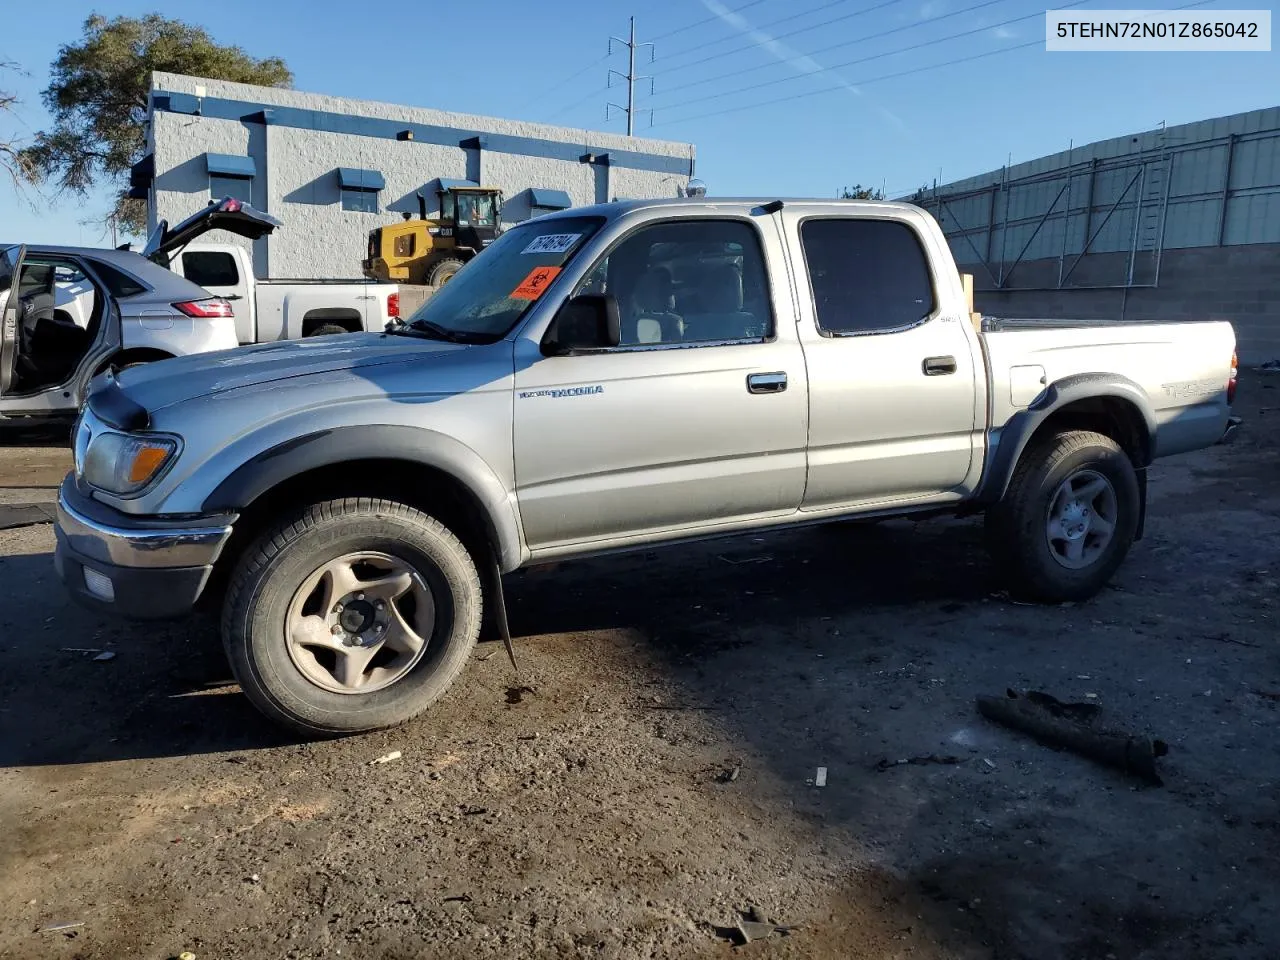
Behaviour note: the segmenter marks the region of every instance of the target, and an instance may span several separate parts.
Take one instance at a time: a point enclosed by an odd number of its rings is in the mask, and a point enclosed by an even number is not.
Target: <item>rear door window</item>
[[[819,331],[827,335],[838,336],[883,333],[909,328],[930,317],[936,305],[933,283],[927,258],[915,231],[906,223],[890,220],[836,218],[804,220],[800,229],[801,242],[809,276]]]
[[[136,279],[103,261],[93,260],[91,264],[93,270],[102,281],[112,296],[118,299],[128,298],[144,292],[149,288]]]

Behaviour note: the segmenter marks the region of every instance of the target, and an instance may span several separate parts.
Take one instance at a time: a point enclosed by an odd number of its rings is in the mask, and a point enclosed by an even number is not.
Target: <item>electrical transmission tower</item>
[[[651,96],[653,92],[653,76],[636,76],[636,53],[637,47],[650,47],[650,63],[654,58],[654,45],[650,42],[636,44],[635,17],[630,17],[630,32],[628,41],[611,35],[609,43],[609,55],[613,52],[614,41],[628,49],[629,59],[629,69],[626,75],[610,68],[608,76],[608,86],[612,87],[615,76],[626,82],[628,94],[626,107],[610,102],[606,105],[606,122],[611,116],[610,109],[617,109],[627,115],[627,136],[634,136],[635,95],[635,85],[637,81],[649,80]]]

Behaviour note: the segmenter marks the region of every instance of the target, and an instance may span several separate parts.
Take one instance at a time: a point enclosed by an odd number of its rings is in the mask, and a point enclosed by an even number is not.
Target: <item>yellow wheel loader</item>
[[[374,229],[369,234],[367,257],[362,263],[364,275],[373,280],[419,285],[440,286],[498,236],[503,192],[493,188],[460,186],[448,186],[439,191],[440,216],[435,219],[428,219],[426,200],[421,191],[417,192],[419,219],[406,212],[404,221]]]

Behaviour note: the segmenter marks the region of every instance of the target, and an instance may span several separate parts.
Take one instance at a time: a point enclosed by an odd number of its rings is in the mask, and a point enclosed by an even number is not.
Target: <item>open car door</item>
[[[162,220],[151,234],[141,254],[161,266],[169,268],[173,253],[209,231],[219,229],[253,240],[267,235],[283,224],[279,220],[235,198],[228,197],[210,205],[170,229],[167,221]]]
[[[3,303],[0,325],[0,396],[8,395],[15,381],[20,333],[18,326],[21,308],[18,286],[22,263],[25,253],[25,246],[13,246],[4,250],[0,260],[0,297]]]

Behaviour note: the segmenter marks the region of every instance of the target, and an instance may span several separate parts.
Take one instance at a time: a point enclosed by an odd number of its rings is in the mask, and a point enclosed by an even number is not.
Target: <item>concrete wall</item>
[[[975,275],[975,307],[987,316],[1026,317],[1104,318],[1129,321],[1228,320],[1235,326],[1241,362],[1250,365],[1280,358],[1280,244],[1255,244],[1163,251],[1158,288],[1050,290],[1057,282],[1059,263],[1056,258],[1019,263],[1014,280],[1019,288],[1040,288],[997,291],[981,264],[961,264],[961,270]],[[1095,254],[1083,259],[1072,275],[1071,282],[1097,284],[1122,283],[1127,269],[1127,254]]]
[[[255,269],[261,278],[358,278],[369,230],[418,212],[417,191],[424,191],[430,213],[436,213],[438,178],[473,180],[504,190],[504,223],[518,222],[532,216],[529,188],[564,190],[576,206],[622,198],[675,197],[693,174],[694,149],[690,144],[634,138],[611,134],[158,73],[152,78],[152,107],[147,135],[155,156],[155,178],[150,194],[150,225],[163,218],[173,223],[203,208],[210,200],[206,152],[254,157],[257,173],[253,185],[253,204],[282,220],[284,226],[254,246]],[[377,214],[343,210],[337,174],[339,166],[376,170],[386,179]],[[394,139],[386,135],[387,121],[451,131],[449,143]],[[512,138],[524,138],[556,156],[512,152]],[[464,146],[471,136],[494,137],[494,145]],[[608,162],[582,162],[588,156],[609,157]],[[170,102],[175,94],[185,99],[181,106]],[[211,234],[209,239],[230,240],[226,235]]]

